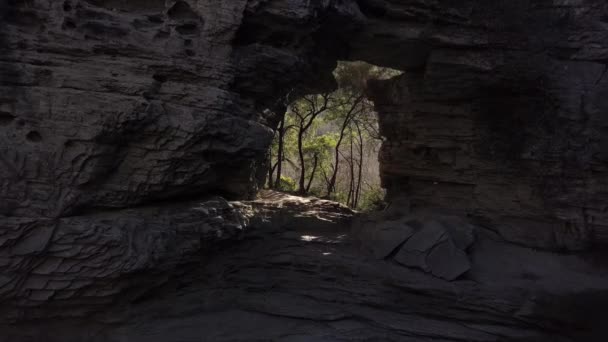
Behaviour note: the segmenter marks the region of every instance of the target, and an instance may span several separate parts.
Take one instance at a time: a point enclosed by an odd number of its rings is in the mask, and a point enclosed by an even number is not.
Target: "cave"
[[[405,0],[315,1],[272,0],[62,1],[32,0],[0,3],[0,209],[0,341],[605,341],[608,334],[603,319],[608,312],[608,215],[608,100],[608,4],[602,0],[565,1]],[[328,200],[261,191],[268,166],[265,158],[289,96],[316,94],[337,88],[332,72],[339,61],[359,61],[403,71],[403,75],[368,82],[366,95],[374,104],[383,138],[378,162],[388,205],[383,211],[363,214]]]

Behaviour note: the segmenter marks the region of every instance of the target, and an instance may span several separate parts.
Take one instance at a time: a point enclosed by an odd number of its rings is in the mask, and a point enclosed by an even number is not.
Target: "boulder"
[[[463,229],[458,229],[458,224],[446,225],[436,220],[432,220],[422,221],[416,220],[418,228],[416,232],[407,240],[393,258],[403,266],[418,268],[435,276],[448,280],[454,280],[465,273],[470,269],[470,261],[465,250],[472,244],[473,240],[468,241],[467,238],[473,235],[463,234]],[[405,219],[411,221],[411,217]],[[470,227],[466,227],[465,231]]]

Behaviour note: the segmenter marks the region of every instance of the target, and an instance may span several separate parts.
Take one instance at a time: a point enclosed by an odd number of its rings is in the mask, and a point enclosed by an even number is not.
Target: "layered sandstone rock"
[[[419,52],[427,43],[426,56],[415,61],[390,60],[385,62],[408,69],[404,75],[394,80],[373,83],[370,92],[379,112],[382,133],[386,138],[380,158],[382,178],[391,198],[408,196],[413,210],[435,209],[468,217],[497,231],[508,240],[525,245],[556,250],[583,250],[606,243],[607,226],[605,189],[607,185],[605,117],[608,80],[605,76],[608,46],[607,21],[608,6],[602,1],[493,2],[465,1],[444,6],[418,8],[410,3],[431,3],[424,1],[378,1],[371,32],[384,33],[381,44],[403,46],[410,41]]]
[[[277,328],[259,339],[315,339],[474,340],[577,338],[600,326],[606,285],[604,259],[592,253],[564,256],[513,246],[503,240],[544,249],[582,252],[606,243],[606,145],[608,6],[603,0],[562,1],[400,0],[320,1],[278,0],[129,0],[7,0],[0,4],[0,290],[4,321],[86,316],[114,307],[143,319],[124,318],[123,328],[100,324],[99,340],[145,339],[147,331],[160,341],[174,334],[173,319],[190,320],[183,337],[197,336],[210,317],[231,322],[215,334],[216,340],[248,340],[246,335],[234,337],[235,323],[262,321]],[[358,59],[406,71],[396,79],[370,84],[370,96],[376,104],[385,141],[381,155],[382,175],[394,210],[431,218],[408,230],[409,221],[390,217],[387,238],[397,240],[363,247],[377,252],[367,259],[341,225],[350,215],[342,208],[325,202],[282,199],[278,202],[228,203],[212,194],[237,199],[253,198],[273,130],[287,99],[333,86],[331,71],[337,59]],[[472,246],[448,235],[450,223],[440,221],[446,214],[470,218],[484,234]],[[242,249],[224,251],[205,269],[202,254],[236,242],[248,217],[256,228]],[[176,274],[190,274],[187,291],[163,292]],[[158,326],[153,313],[140,303],[151,295],[168,297],[153,306],[164,314]],[[78,322],[58,323],[68,333],[94,334]],[[32,327],[27,324],[5,335],[13,342]],[[57,330],[51,321],[39,339]],[[116,319],[102,314],[99,319],[117,325]],[[189,316],[188,306],[202,304]]]
[[[430,217],[405,216],[398,219],[389,219],[385,217],[368,217],[360,219],[355,223],[354,230],[358,233],[363,245],[368,247],[378,260],[393,259],[398,263],[410,268],[417,268],[439,278],[450,280],[455,280],[470,270],[471,266],[468,251],[475,241],[475,227],[457,218],[442,218],[436,215]]]
[[[35,310],[25,308],[49,305],[64,306],[67,299],[86,307],[109,303],[136,284],[140,291],[156,286],[155,274],[162,274],[168,266],[191,262],[189,254],[206,251],[219,239],[231,238],[237,221],[229,210],[218,215],[226,221],[210,223],[209,218],[192,208],[213,194],[242,199],[254,197],[257,186],[257,169],[261,169],[278,115],[265,109],[280,110],[287,95],[333,86],[331,73],[337,57],[328,49],[326,55],[314,54],[318,33],[327,29],[322,13],[330,4],[305,5],[287,2],[227,1],[182,1],[44,0],[10,1],[0,3],[0,247],[0,298],[11,303],[3,308],[21,308],[7,316],[29,318],[40,316]],[[355,5],[339,7],[333,18],[344,18],[344,30],[356,26],[358,11]],[[288,41],[281,44],[275,34],[283,34]],[[313,69],[319,77],[309,77]],[[57,314],[72,314],[67,310]]]
[[[126,301],[136,300],[150,290],[164,284],[169,279],[183,271],[176,267],[193,263],[198,264],[223,242],[238,240],[247,226],[250,208],[232,205],[220,197],[208,200],[122,210],[91,213],[81,216],[66,217],[55,220],[12,219],[0,231],[0,264],[2,271],[0,278],[0,299],[3,304],[0,310],[0,321],[11,322],[52,317],[83,317],[113,305],[117,300]]]
[[[501,240],[496,234],[482,228],[475,229],[475,242],[466,249],[470,264],[468,271],[449,282],[436,274],[424,272],[387,258],[378,258],[366,251],[372,242],[349,229],[352,213],[335,203],[274,193],[248,203],[232,203],[233,208],[252,208],[246,211],[253,219],[239,242],[233,242],[209,256],[205,263],[196,265],[135,301],[119,300],[110,308],[82,319],[42,320],[35,323],[22,322],[9,326],[0,325],[0,341],[90,341],[94,342],[145,341],[478,341],[604,341],[606,331],[603,322],[606,312],[608,278],[598,265],[594,267],[583,256],[561,255],[519,247]],[[453,234],[470,230],[460,219],[444,217],[437,221],[416,227],[424,234],[439,229],[449,231],[451,241],[463,248],[473,241],[468,234]],[[418,248],[433,240],[414,237],[409,238]],[[411,217],[408,224],[417,225]]]

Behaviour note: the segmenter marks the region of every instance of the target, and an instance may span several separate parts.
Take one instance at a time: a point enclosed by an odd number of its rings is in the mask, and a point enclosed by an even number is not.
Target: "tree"
[[[297,144],[300,169],[299,185],[298,192],[303,195],[307,193],[306,180],[306,166],[304,154],[304,139],[306,134],[313,124],[316,118],[327,110],[328,110],[330,102],[330,94],[315,95],[307,95],[300,101],[298,101],[291,106],[291,112],[295,115],[297,132]]]
[[[339,137],[335,149],[335,157],[332,174],[327,186],[327,197],[330,197],[335,190],[338,173],[339,172],[340,156],[339,152],[347,130],[350,126],[352,120],[357,113],[356,112],[357,108],[363,99],[363,95],[359,94],[353,101],[351,95],[345,102],[345,106],[341,106],[341,110],[337,111],[337,118],[342,121]]]
[[[365,63],[354,63],[340,63],[334,73],[339,86],[336,91],[329,93],[303,96],[287,105],[286,114],[278,124],[273,145],[271,150],[268,177],[270,187],[297,192],[302,195],[310,194],[334,199],[354,208],[374,208],[379,206],[383,192],[380,186],[377,155],[380,142],[377,119],[372,103],[365,98],[367,81],[371,78],[385,78],[394,76],[400,73],[393,70],[375,67]],[[286,180],[292,180],[293,186],[287,186]]]
[[[324,170],[327,162],[331,158],[331,154],[336,144],[335,135],[331,133],[319,134],[316,131],[315,134],[307,139],[304,146],[304,151],[306,162],[309,166],[312,162],[312,168],[308,176],[308,181],[305,192],[308,195],[311,191],[313,183],[318,173],[318,170]]]
[[[284,159],[284,140],[286,131],[285,126],[285,121],[286,119],[285,116],[281,119],[277,132],[278,137],[277,144],[277,164],[276,162],[277,172],[275,186],[276,189],[280,188],[282,172],[282,167]],[[270,179],[270,183],[273,181]]]
[[[361,186],[363,174],[364,140],[380,139],[377,129],[377,119],[373,111],[373,105],[365,98],[365,94],[368,80],[373,79],[384,79],[393,77],[401,74],[401,72],[390,69],[377,67],[363,62],[354,62],[352,63],[340,63],[334,73],[339,86],[338,92],[344,101],[344,105],[336,113],[336,120],[341,121],[340,135],[336,146],[335,157],[332,174],[327,183],[327,197],[331,197],[336,190],[337,179],[340,171],[341,147],[347,132],[351,133],[350,138],[350,147],[353,147],[352,132],[356,130],[358,138],[358,176],[354,177],[354,158],[353,153],[348,154],[351,158],[347,160],[349,164],[350,178],[347,199],[347,203],[353,207],[357,207],[361,193]],[[368,130],[371,134],[363,134]],[[356,185],[354,179],[357,178]]]
[[[357,120],[353,121],[355,126],[358,139],[358,171],[357,182],[355,187],[355,191],[354,198],[352,205],[353,208],[357,208],[358,206],[361,193],[362,176],[363,172],[364,150],[364,137],[359,122]]]

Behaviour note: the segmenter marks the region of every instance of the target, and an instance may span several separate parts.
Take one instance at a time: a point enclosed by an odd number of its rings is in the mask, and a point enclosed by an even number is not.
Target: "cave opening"
[[[604,0],[564,1],[446,1],[366,0],[347,1],[219,0],[11,0],[0,3],[0,88],[0,332],[0,341],[312,341],[430,341],[606,341],[603,322],[608,304],[608,258],[601,251],[608,243],[608,55],[608,3]],[[367,76],[375,67],[357,61],[405,71],[385,78]],[[275,198],[254,197],[262,183],[300,196],[271,191]],[[384,211],[367,213],[360,212],[383,202],[391,202]],[[282,132],[282,144],[271,144],[276,131]]]
[[[335,80],[335,87],[321,92],[312,92],[292,98],[286,97],[283,115],[274,132],[274,138],[267,155],[267,174],[265,178],[265,188],[306,196],[313,196],[339,202],[356,210],[369,211],[383,209],[386,190],[382,187],[380,173],[379,155],[383,139],[373,102],[368,95],[368,82],[383,82],[402,75],[403,71],[375,65],[362,61],[339,61],[332,74]]]

